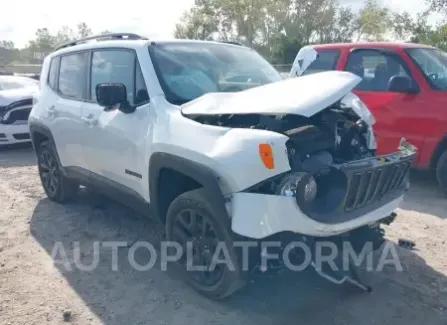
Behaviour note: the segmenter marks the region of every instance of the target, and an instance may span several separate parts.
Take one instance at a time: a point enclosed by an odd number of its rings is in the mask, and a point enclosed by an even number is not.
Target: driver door
[[[427,96],[425,92],[411,93],[401,93],[389,91],[388,84],[391,77],[397,75],[409,76],[414,82],[414,86],[420,88],[413,76],[407,63],[395,52],[372,49],[357,49],[349,53],[344,70],[354,73],[363,78],[362,82],[358,85],[354,91],[372,112],[376,120],[374,130],[376,134],[378,153],[383,154],[397,151],[400,139],[404,137],[417,147],[421,149],[426,131],[422,126],[424,117],[424,103],[427,103]]]
[[[149,144],[145,142],[151,129],[154,118],[154,111],[150,106],[148,93],[141,70],[136,53],[132,50],[124,49],[103,49],[91,52],[90,86],[89,95],[91,101],[83,105],[83,119],[88,126],[87,131],[89,140],[85,147],[85,153],[89,169],[94,182],[104,184],[109,189],[115,187],[122,191],[131,191],[145,198],[145,190],[148,181],[143,178],[146,168],[146,149]],[[120,83],[126,86],[128,103],[136,107],[135,112],[126,114],[117,109],[107,111],[96,103],[96,86],[102,83]]]

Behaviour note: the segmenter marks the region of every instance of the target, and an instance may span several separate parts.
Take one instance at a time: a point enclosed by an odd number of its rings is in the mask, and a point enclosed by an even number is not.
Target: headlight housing
[[[306,173],[298,172],[296,173],[292,173],[286,176],[281,182],[278,186],[277,190],[277,194],[282,196],[291,197],[295,197],[298,202],[303,202],[307,204],[311,203],[316,197],[318,188],[316,180],[312,175]]]

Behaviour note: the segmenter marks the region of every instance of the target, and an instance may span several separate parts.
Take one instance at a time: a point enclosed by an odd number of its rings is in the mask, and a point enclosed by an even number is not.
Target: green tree
[[[447,14],[447,0],[426,0],[426,3],[431,7],[429,8],[438,12],[442,12],[446,14]]]
[[[392,19],[391,21],[392,14],[390,10],[386,7],[380,6],[377,0],[366,0],[364,7],[360,10],[356,23],[357,41],[364,39],[368,41],[381,41],[385,39],[385,34],[391,29],[392,25]]]
[[[35,39],[30,41],[24,54],[27,59],[33,63],[38,63],[42,61],[43,57],[52,52],[56,44],[56,38],[51,34],[47,28],[38,28],[35,35],[36,37]]]
[[[416,23],[408,12],[401,13],[392,13],[392,29],[394,34],[396,38],[400,40],[409,41],[414,34],[415,33]]]
[[[417,16],[414,20],[408,13],[397,14],[396,12],[393,16],[393,30],[397,38],[415,43],[420,43],[435,46],[443,49],[447,49],[447,25],[442,23],[436,26],[433,26],[428,23],[428,18],[430,14],[430,9],[417,14]]]
[[[89,36],[92,35],[92,31],[90,27],[84,22],[82,22],[77,25],[77,34],[78,38],[84,38]]]
[[[0,66],[9,64],[15,60],[17,60],[19,56],[19,50],[15,48],[14,42],[10,41],[2,40],[4,41],[0,41]]]
[[[197,39],[207,39],[216,35],[221,39],[226,40],[228,39],[224,18],[222,14],[222,8],[221,4],[222,0],[196,0],[195,4],[192,8],[185,12],[175,27],[174,36],[178,38]]]
[[[67,26],[62,26],[62,27],[56,34],[54,38],[54,45],[56,46],[61,44],[66,43],[75,39],[76,39],[76,37],[75,33],[72,28],[71,28]]]
[[[353,36],[355,16],[350,8],[341,7],[338,0],[316,0],[312,1],[304,0],[196,0],[195,5],[183,15],[175,30],[175,37],[180,38],[205,39],[216,36],[222,40],[233,40],[241,42],[256,49],[273,61],[281,62],[281,56],[286,57],[294,56],[301,45],[316,42],[350,41]]]

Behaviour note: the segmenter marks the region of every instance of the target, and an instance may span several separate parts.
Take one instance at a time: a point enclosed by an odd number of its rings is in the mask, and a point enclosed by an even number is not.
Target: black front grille
[[[403,162],[387,165],[373,169],[353,173],[349,183],[349,188],[345,203],[345,211],[349,212],[361,208],[386,196],[401,185],[409,171],[411,165],[411,161],[403,161]]]
[[[0,133],[0,138],[6,138],[6,134],[2,133]]]
[[[30,138],[30,134],[28,133],[20,133],[16,134],[13,134],[13,137],[17,140],[29,140]]]

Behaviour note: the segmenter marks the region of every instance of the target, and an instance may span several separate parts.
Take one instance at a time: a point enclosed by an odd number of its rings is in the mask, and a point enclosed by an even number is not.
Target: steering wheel
[[[436,73],[431,73],[428,75],[430,79],[434,80],[438,80],[439,79],[439,75]]]

